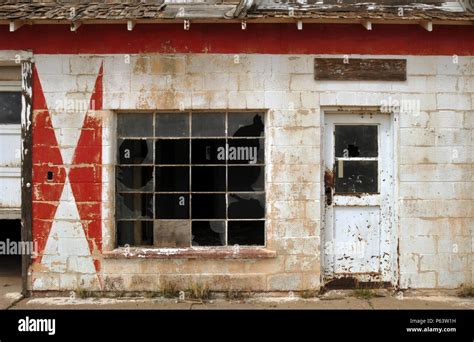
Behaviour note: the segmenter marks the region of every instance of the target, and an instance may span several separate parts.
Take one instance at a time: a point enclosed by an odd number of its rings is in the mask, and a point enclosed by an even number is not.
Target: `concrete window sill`
[[[111,251],[104,251],[103,254],[104,258],[111,259],[261,259],[276,258],[276,252],[262,247],[240,247],[238,250],[233,247],[225,247],[217,248],[213,247],[191,248],[146,248],[135,247],[131,248],[118,248]]]

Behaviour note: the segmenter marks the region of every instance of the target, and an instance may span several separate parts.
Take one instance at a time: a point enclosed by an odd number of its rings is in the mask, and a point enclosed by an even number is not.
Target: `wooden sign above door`
[[[315,80],[357,81],[406,81],[406,59],[371,59],[349,58],[315,58]]]

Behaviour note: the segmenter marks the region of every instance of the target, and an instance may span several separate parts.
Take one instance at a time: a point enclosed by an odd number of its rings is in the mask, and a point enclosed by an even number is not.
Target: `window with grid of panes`
[[[156,113],[121,113],[117,115],[116,217],[116,237],[118,246],[192,247],[203,246],[261,246],[265,244],[265,211],[264,112],[188,112]]]

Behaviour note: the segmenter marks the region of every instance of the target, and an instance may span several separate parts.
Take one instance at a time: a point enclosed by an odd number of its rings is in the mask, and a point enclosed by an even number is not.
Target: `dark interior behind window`
[[[21,124],[21,92],[16,92],[10,91],[8,92],[0,92],[0,124]]]
[[[118,114],[118,152],[116,172],[116,197],[117,245],[153,245],[159,247],[173,247],[247,245],[265,245],[265,210],[264,113],[217,112],[207,113],[196,112],[178,113]]]

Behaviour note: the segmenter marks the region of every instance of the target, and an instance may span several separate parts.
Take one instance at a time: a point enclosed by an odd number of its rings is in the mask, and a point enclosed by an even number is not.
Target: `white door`
[[[396,238],[393,210],[394,161],[391,116],[383,114],[358,114],[326,114],[324,128],[324,164],[325,220],[323,230],[324,247],[323,262],[324,282],[351,280],[356,283],[361,282],[377,282],[396,283]]]
[[[0,67],[0,219],[21,219],[21,124],[21,74],[20,67],[16,66],[12,67],[8,66]]]

